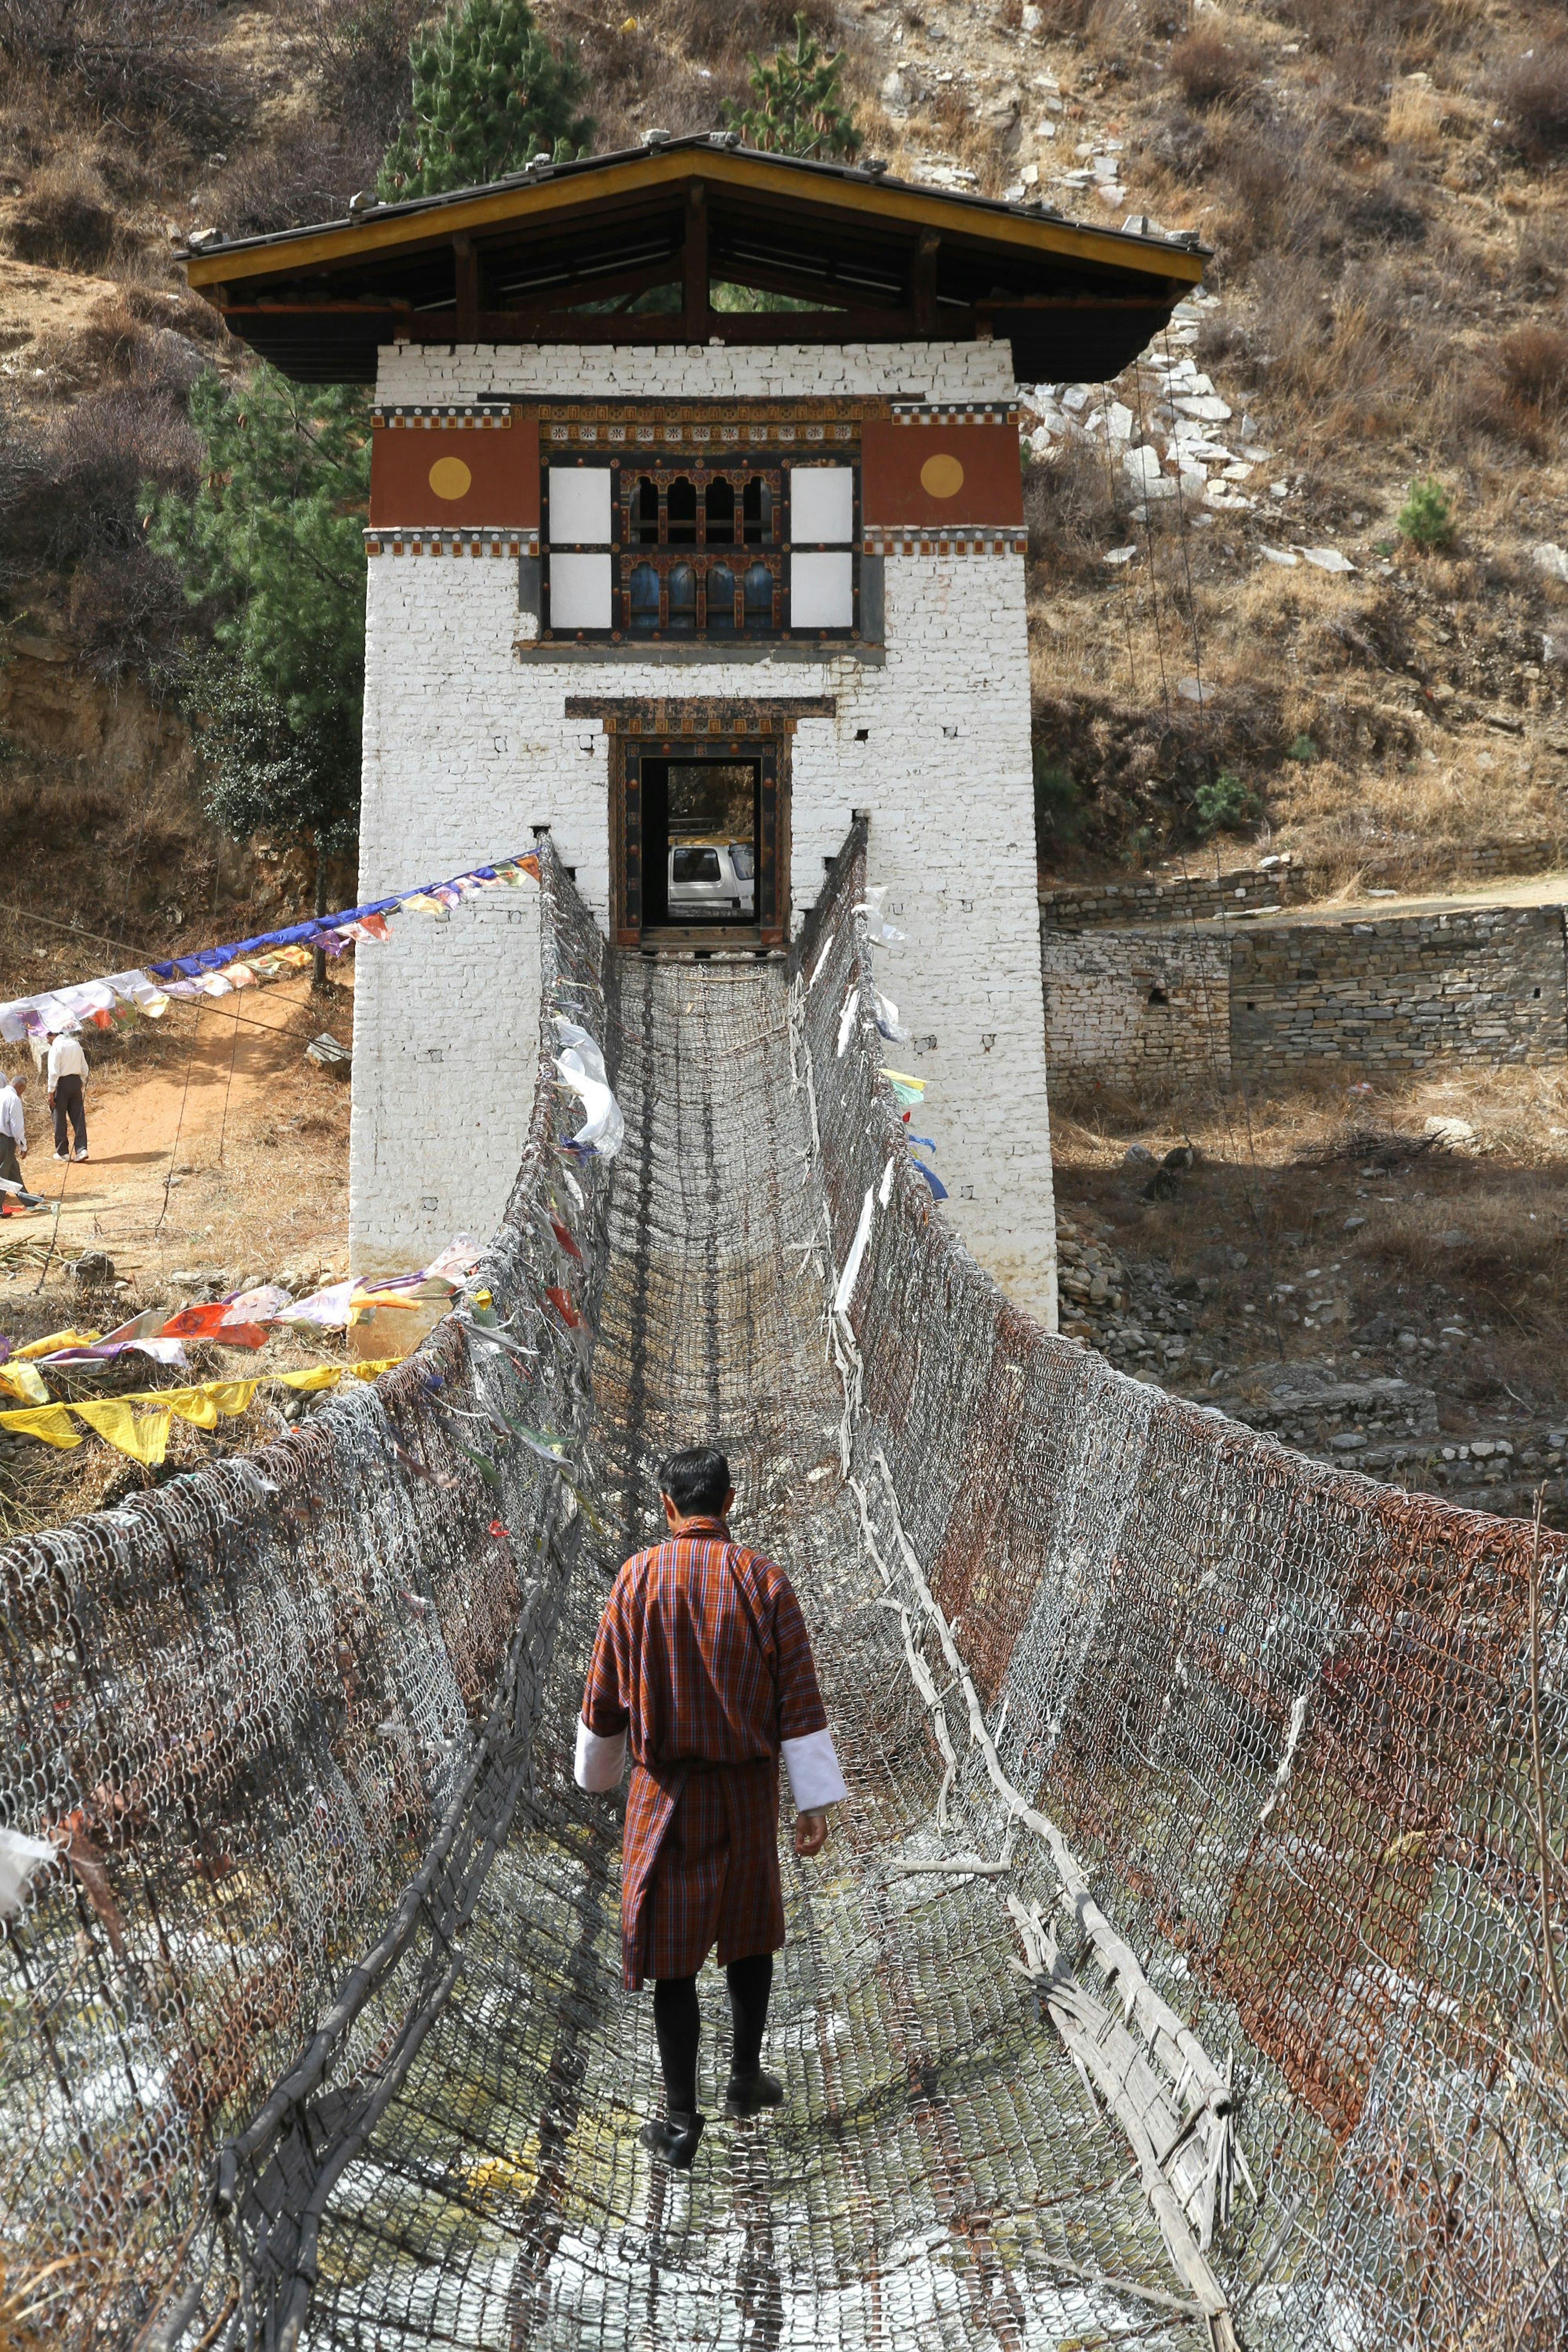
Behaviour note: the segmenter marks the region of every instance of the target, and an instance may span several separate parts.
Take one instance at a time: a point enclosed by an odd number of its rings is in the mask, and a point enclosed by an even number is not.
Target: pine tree
[[[769,66],[751,53],[749,82],[756,102],[743,110],[725,101],[726,122],[756,148],[822,161],[852,159],[863,142],[851,111],[842,104],[839,79],[843,51],[825,57],[818,40],[808,33],[805,13],[796,14],[795,51],[779,48]]]
[[[228,390],[210,373],[193,388],[189,412],[204,447],[203,481],[195,499],[147,493],[149,543],[179,567],[189,604],[205,609],[216,651],[182,689],[205,753],[208,811],[237,839],[264,827],[314,844],[317,911],[324,910],[327,858],[353,840],[359,803],[364,657],[365,562],[363,531],[368,496],[371,425],[364,394],[347,386],[307,391],[264,365],[247,383]]]
[[[377,183],[379,195],[388,202],[486,184],[523,167],[540,152],[560,161],[585,152],[593,129],[592,118],[575,111],[584,83],[574,56],[558,54],[538,28],[527,0],[464,0],[410,45],[412,113],[386,153]]]

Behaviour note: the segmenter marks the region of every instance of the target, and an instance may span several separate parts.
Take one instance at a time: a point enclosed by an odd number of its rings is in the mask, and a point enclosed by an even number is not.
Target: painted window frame
[[[575,455],[542,451],[540,642],[562,645],[736,646],[786,643],[831,646],[857,643],[861,635],[861,467],[859,448],[835,446],[831,452],[799,454],[789,448],[691,455],[672,450]],[[611,474],[611,542],[555,544],[550,535],[550,470],[569,462],[575,470],[595,468]],[[553,555],[608,555],[611,566],[611,625],[605,628],[552,627],[549,568]],[[792,541],[790,480],[795,472],[821,466],[851,472],[852,527],[848,541]],[[849,555],[852,617],[847,626],[795,627],[789,623],[795,552]],[[746,483],[760,478],[773,498],[769,536],[749,544],[743,536],[709,545],[706,537],[706,488],[716,478],[732,483],[739,517]],[[711,630],[708,624],[707,575],[728,558],[734,574],[739,622],[731,630]],[[773,580],[770,625],[747,626],[744,614],[744,573],[753,561],[764,562]],[[659,580],[659,616],[656,627],[632,627],[631,585],[634,570],[650,563]],[[677,479],[689,480],[696,492],[695,537],[690,542],[668,541],[668,487]],[[633,539],[632,506],[639,481],[651,477],[659,487],[658,541]],[[671,625],[668,597],[669,573],[688,562],[697,575],[692,626]]]

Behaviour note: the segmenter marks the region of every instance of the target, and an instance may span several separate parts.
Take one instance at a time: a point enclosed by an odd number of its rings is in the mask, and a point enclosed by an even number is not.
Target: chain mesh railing
[[[245,2337],[286,2327],[310,2280],[317,2211],[347,2148],[407,2063],[451,1970],[475,1894],[528,1772],[528,1731],[583,1524],[571,1491],[496,1416],[572,1440],[587,1424],[588,1386],[577,1340],[546,1292],[595,1310],[603,1262],[605,1171],[561,1166],[552,1014],[603,1029],[603,950],[596,931],[546,845],[541,856],[541,1076],[517,1185],[468,1297],[404,1367],[323,1399],[304,1424],[253,1458],[217,1465],[0,1553],[0,1825],[57,1844],[0,1936],[0,2339],[58,2345],[205,2341],[233,2316]]]
[[[546,850],[542,1007],[603,1035],[628,1131],[612,1171],[562,1158],[548,1066],[509,1218],[484,1269],[498,1327],[469,1304],[400,1372],[259,1455],[4,1554],[8,1664],[0,1820],[62,1841],[0,1945],[0,2179],[7,2294],[33,2299],[19,2342],[237,2347],[990,2346],[1546,2347],[1567,2320],[1568,2064],[1542,1965],[1568,1894],[1539,1844],[1564,1821],[1563,1547],[1531,1535],[1332,1473],[1110,1369],[1011,1309],[933,1212],[880,1072],[857,833],[791,961],[610,959]],[[668,1445],[709,1436],[731,1452],[744,1537],[786,1560],[802,1595],[850,1791],[822,1861],[784,1866],[788,1925],[769,2039],[791,2096],[780,2116],[710,2131],[689,2178],[651,2168],[634,2134],[658,2096],[648,2001],[619,1990],[616,1806],[571,1786],[572,1736],[589,1644],[614,1569],[655,1527],[654,1465]],[[710,2032],[702,2077],[711,2108],[727,2053]]]

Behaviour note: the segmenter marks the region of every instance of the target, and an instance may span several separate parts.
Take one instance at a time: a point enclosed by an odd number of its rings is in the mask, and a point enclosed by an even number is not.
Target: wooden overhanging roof
[[[1077,224],[1043,209],[913,185],[862,166],[825,164],[757,152],[717,132],[532,170],[488,186],[373,209],[321,226],[207,246],[184,257],[189,282],[258,352],[300,382],[374,382],[378,348],[393,341],[766,343],[1011,340],[1018,381],[1102,381],[1126,366],[1202,276],[1205,256],[1195,243]],[[789,297],[811,307],[761,310],[721,307],[732,285]]]

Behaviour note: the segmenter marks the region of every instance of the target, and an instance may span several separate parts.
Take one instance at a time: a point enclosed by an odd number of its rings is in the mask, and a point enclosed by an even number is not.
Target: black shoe
[[[744,2119],[765,2108],[776,2108],[784,2104],[784,2089],[779,2079],[759,2068],[749,2074],[731,2074],[728,2084],[723,2112],[730,2119]]]
[[[639,2141],[655,2158],[673,2169],[690,2169],[704,2125],[704,2118],[700,2114],[671,2116],[644,2124],[638,2133]]]

